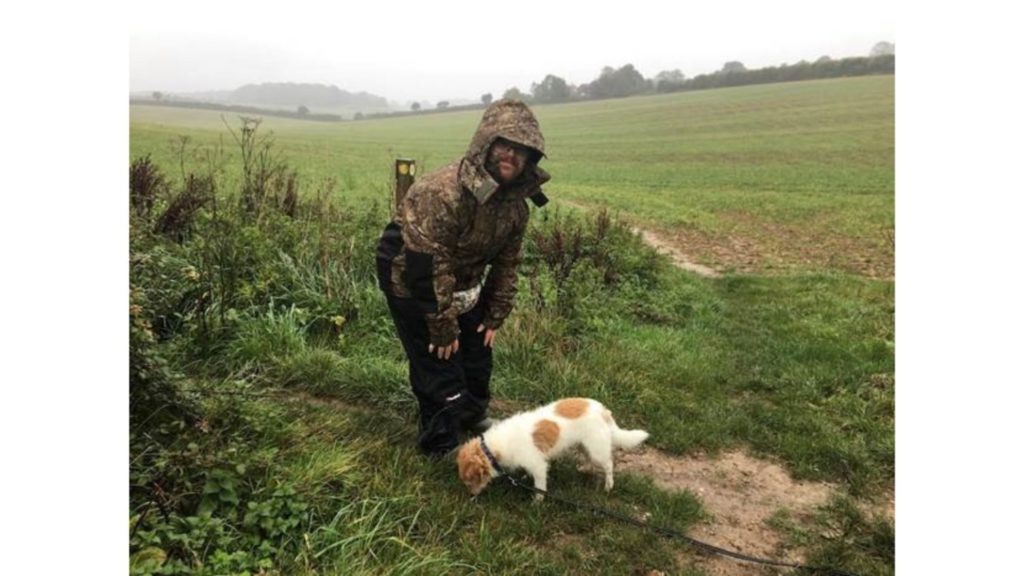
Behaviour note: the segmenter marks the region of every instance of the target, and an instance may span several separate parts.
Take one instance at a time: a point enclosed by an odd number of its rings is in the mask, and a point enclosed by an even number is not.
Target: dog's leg
[[[604,486],[605,491],[608,492],[612,490],[614,484],[613,469],[613,460],[609,449],[609,454],[607,455],[607,459],[599,463],[599,464],[604,472],[605,477]]]
[[[602,470],[604,474],[604,485],[605,491],[610,491],[614,485],[613,470],[613,453],[610,434],[588,439],[583,442],[584,447],[592,462]]]
[[[533,478],[535,488],[546,492],[547,488],[547,481],[548,463],[542,460],[524,468],[530,473]],[[534,500],[537,502],[543,501],[545,495],[541,493],[535,493]]]

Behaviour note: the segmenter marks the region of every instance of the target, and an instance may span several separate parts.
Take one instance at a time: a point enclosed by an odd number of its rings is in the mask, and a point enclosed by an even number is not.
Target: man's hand
[[[437,356],[438,358],[447,360],[459,350],[459,342],[457,337],[451,344],[443,347],[436,347],[432,344],[428,344],[428,353],[434,353],[436,348]]]
[[[478,326],[477,333],[486,331],[484,338],[484,344],[485,346],[493,348],[493,345],[497,329],[488,329],[482,324]]]

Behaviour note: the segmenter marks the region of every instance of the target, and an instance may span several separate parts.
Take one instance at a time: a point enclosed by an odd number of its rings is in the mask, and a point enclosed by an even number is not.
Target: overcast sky
[[[595,79],[606,64],[617,68],[630,62],[647,78],[665,69],[679,69],[689,77],[718,70],[725,61],[738,60],[752,68],[830,57],[865,56],[877,41],[897,42],[891,1],[726,1],[694,3],[633,0],[610,3],[568,3],[555,0],[378,2],[361,4],[291,1],[269,6],[250,3],[177,0],[130,2],[130,90],[174,92],[233,89],[250,82],[303,82],[331,84],[352,92],[366,91],[396,102],[477,99],[486,91],[498,96],[513,85],[526,92],[550,72],[575,85]]]

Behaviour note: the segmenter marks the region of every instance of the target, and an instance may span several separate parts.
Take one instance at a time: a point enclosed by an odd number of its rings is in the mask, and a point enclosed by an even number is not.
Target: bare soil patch
[[[701,455],[682,457],[670,455],[652,448],[644,449],[616,454],[616,471],[642,474],[651,478],[658,487],[667,490],[688,490],[699,497],[711,517],[693,528],[689,534],[696,539],[753,556],[800,563],[805,560],[799,551],[788,551],[783,548],[783,538],[765,523],[770,517],[781,510],[788,510],[794,518],[807,517],[819,506],[825,503],[835,487],[831,484],[799,481],[793,480],[782,467],[774,463],[754,458],[739,450],[724,453],[716,457]],[[768,568],[719,557],[680,552],[681,563],[699,565],[708,575],[723,576],[777,573],[778,568]]]

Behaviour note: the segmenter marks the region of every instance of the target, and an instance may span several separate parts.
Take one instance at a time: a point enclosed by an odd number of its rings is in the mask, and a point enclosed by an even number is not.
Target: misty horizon
[[[872,0],[824,5],[810,0],[794,0],[770,5],[736,0],[691,8],[637,0],[625,8],[581,10],[575,6],[532,0],[519,0],[512,9],[497,10],[488,5],[462,0],[430,4],[401,0],[386,4],[361,4],[325,9],[319,4],[297,0],[284,9],[183,0],[173,6],[148,3],[130,4],[129,89],[133,94],[158,91],[171,94],[230,91],[247,84],[292,82],[331,85],[352,93],[364,92],[383,97],[392,103],[477,101],[486,92],[497,98],[512,86],[525,93],[551,73],[576,86],[593,81],[607,65],[615,69],[630,63],[647,79],[663,71],[678,70],[690,78],[720,70],[725,62],[738,61],[751,69],[815,60],[826,55],[834,59],[867,55],[878,41],[895,43],[895,17],[888,3]]]
[[[529,95],[532,84],[541,82],[548,73],[563,78],[569,85],[579,85],[594,81],[600,74],[603,66],[596,69],[591,77],[579,81],[551,72],[546,73],[524,84],[516,84],[508,83],[504,88],[481,92],[475,95],[463,95],[436,99],[424,98],[395,98],[388,94],[381,94],[355,86],[349,86],[336,81],[294,80],[282,79],[251,81],[229,87],[210,87],[179,90],[161,87],[136,87],[134,80],[130,81],[130,94],[146,96],[158,91],[166,96],[186,97],[204,95],[224,98],[246,86],[270,84],[309,84],[333,87],[353,95],[366,94],[385,98],[389,105],[402,106],[417,102],[423,104],[435,104],[440,101],[448,101],[454,104],[461,103],[478,102],[483,94],[490,93],[496,100],[509,88],[516,88]],[[836,59],[867,56],[875,42],[865,48],[858,53],[848,54],[818,54],[814,56],[807,56],[793,61],[769,63],[757,66],[739,59],[748,69],[793,65],[802,62],[812,62],[824,56]],[[716,68],[692,72],[675,68],[666,68],[651,72],[645,71],[634,65],[645,78],[653,78],[660,72],[667,70],[680,70],[687,78],[718,72],[728,60],[724,60]],[[619,64],[610,64],[604,65],[617,68],[634,62],[626,61]],[[879,39],[878,42],[892,42],[887,39]]]

